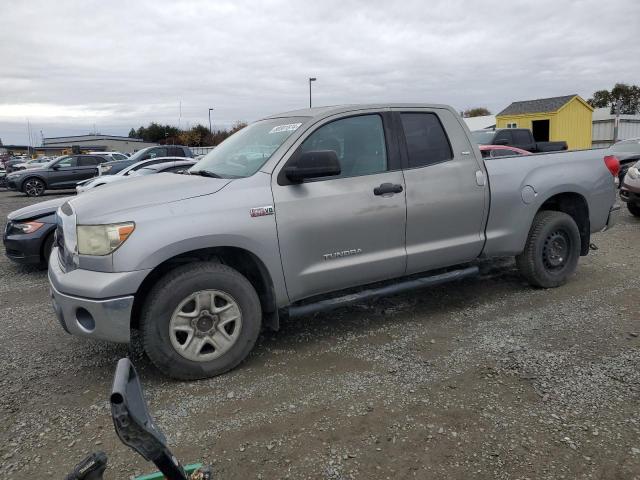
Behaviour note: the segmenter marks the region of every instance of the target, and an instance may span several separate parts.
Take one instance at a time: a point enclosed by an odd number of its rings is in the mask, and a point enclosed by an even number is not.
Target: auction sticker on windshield
[[[272,128],[269,132],[269,134],[284,132],[290,131],[294,131],[302,125],[302,123],[295,123],[291,124],[279,125]]]

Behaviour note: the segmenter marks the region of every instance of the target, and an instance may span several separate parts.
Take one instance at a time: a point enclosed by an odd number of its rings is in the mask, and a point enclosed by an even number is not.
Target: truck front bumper
[[[49,264],[49,279],[54,310],[63,329],[70,334],[127,344],[130,340],[130,329],[131,313],[134,301],[134,295],[127,292],[135,292],[147,274],[147,270],[142,271],[111,273],[77,269],[67,273],[62,270],[59,260],[57,246],[51,253]]]

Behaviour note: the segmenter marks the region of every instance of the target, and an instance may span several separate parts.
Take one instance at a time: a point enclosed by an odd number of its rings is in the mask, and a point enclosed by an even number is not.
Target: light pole
[[[210,108],[208,109],[209,121],[209,126],[210,133],[212,136],[212,131],[211,116],[211,112],[213,109],[214,108]]]
[[[314,77],[310,77],[309,80],[309,108],[313,107],[312,106],[312,85],[311,87],[312,82],[316,81],[317,79]]]

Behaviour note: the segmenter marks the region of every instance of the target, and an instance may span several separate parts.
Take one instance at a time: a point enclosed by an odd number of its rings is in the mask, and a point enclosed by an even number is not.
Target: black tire
[[[629,211],[633,216],[640,217],[640,204],[631,202],[627,202],[627,207]]]
[[[145,352],[157,368],[163,373],[171,377],[182,380],[192,380],[216,376],[234,368],[244,360],[252,349],[260,333],[262,317],[261,305],[256,291],[247,279],[234,269],[211,261],[186,264],[171,271],[159,280],[150,292],[144,303],[140,327]],[[173,347],[170,335],[170,324],[173,314],[184,299],[197,292],[211,289],[223,292],[233,297],[240,310],[242,322],[237,339],[230,349],[220,357],[207,361],[195,361],[185,358]]]
[[[42,262],[41,267],[44,269],[48,268],[49,259],[52,251],[54,240],[54,232],[51,232],[46,238],[43,244],[42,251]]]
[[[30,177],[25,179],[22,185],[22,190],[27,196],[32,197],[38,197],[44,194],[46,188],[46,184],[40,179],[36,177]]]
[[[564,284],[576,269],[581,249],[581,240],[578,228],[572,217],[562,212],[552,211],[540,211],[534,218],[523,252],[515,258],[518,269],[531,285],[544,288],[553,288]]]

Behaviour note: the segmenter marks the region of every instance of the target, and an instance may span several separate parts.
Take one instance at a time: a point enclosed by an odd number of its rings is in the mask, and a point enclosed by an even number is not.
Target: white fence
[[[191,146],[190,149],[193,153],[195,155],[205,155],[215,148],[215,147],[212,146],[204,147]]]

